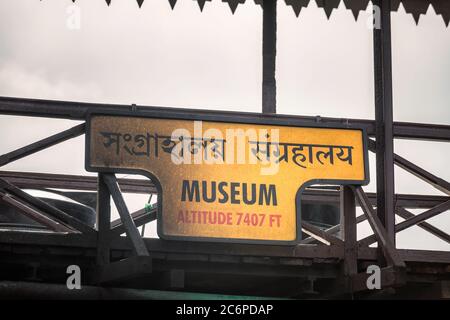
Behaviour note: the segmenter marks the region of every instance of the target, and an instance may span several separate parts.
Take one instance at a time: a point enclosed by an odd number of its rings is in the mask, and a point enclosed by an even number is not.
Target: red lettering
[[[260,220],[259,226],[262,226],[264,222],[265,218],[266,215],[264,214],[259,214]]]
[[[178,216],[177,223],[184,222],[184,215],[182,210],[180,210],[178,214]]]
[[[228,225],[232,225],[232,213],[230,212],[227,213],[227,217],[226,224]]]
[[[189,216],[189,211],[186,211],[185,220],[184,222],[187,223],[191,223],[190,214]]]
[[[240,225],[241,224],[241,220],[243,215],[243,213],[239,212],[237,212],[238,218],[237,225]]]
[[[276,224],[277,227],[280,227],[281,221],[280,222],[281,218],[281,215],[273,214],[271,214],[269,218],[270,220],[270,227],[273,227],[273,224]]]
[[[177,216],[177,223],[196,224],[225,225],[243,225],[257,227],[262,227],[266,226],[271,227],[281,227],[281,214],[273,214],[255,213],[249,212],[245,213],[241,212],[232,212],[191,210],[179,210]],[[237,220],[234,220],[233,215],[237,215]],[[266,215],[268,215],[268,222],[265,222]]]

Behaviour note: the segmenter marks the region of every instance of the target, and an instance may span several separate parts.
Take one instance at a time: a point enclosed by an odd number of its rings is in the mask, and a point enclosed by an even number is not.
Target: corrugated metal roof
[[[407,13],[412,14],[416,23],[418,23],[421,15],[426,13],[430,5],[434,8],[436,14],[441,15],[447,27],[450,21],[450,0],[391,0],[392,11],[397,11],[401,3],[402,3]],[[328,18],[330,18],[334,9],[337,9],[342,1],[347,9],[352,11],[356,20],[360,11],[365,10],[369,4],[370,0],[284,0],[284,3],[292,8],[297,17],[300,15],[302,8],[307,7],[312,1],[316,2],[318,6],[324,10]],[[223,0],[221,1],[228,3],[233,15],[239,5],[249,1],[261,6],[265,0]],[[195,0],[198,4],[201,11],[202,11],[206,2],[211,2],[211,0]],[[167,0],[173,10],[176,6],[177,0]],[[139,7],[141,7],[145,0],[136,0]],[[109,6],[113,1],[111,0],[104,0]]]

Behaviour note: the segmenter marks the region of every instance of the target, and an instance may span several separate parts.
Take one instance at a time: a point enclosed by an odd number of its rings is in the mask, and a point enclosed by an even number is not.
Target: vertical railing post
[[[390,0],[373,0],[374,7],[375,21],[373,31],[374,57],[375,112],[376,130],[376,159],[377,193],[377,214],[380,220],[387,232],[389,240],[395,245],[394,179],[393,142],[393,103],[392,80],[392,63],[391,40],[391,5]]]
[[[263,3],[263,73],[262,96],[262,113],[276,113],[276,80],[275,76],[276,60],[276,41],[277,19],[277,0],[264,0]]]
[[[357,234],[356,211],[355,197],[352,189],[347,186],[342,186],[340,193],[341,228],[341,235],[344,241],[344,275],[349,276],[357,274]]]
[[[110,219],[111,215],[110,196],[107,186],[104,181],[102,173],[98,173],[98,178],[97,203],[97,227],[98,231],[97,248],[97,265],[105,265],[110,263]]]

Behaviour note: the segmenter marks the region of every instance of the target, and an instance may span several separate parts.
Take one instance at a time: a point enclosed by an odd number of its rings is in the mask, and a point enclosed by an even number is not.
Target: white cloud
[[[94,100],[101,96],[101,87],[97,84],[93,82],[89,83],[77,83],[64,78],[57,81],[51,81],[46,74],[45,69],[29,70],[25,68],[21,65],[16,63],[2,63],[0,66],[0,85],[2,93],[9,96],[36,98],[46,99],[50,97],[57,100],[64,100],[69,96],[83,100],[90,99]]]

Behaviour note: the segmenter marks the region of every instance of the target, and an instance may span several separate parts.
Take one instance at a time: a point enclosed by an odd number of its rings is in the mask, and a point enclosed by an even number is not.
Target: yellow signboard
[[[360,129],[312,127],[302,127],[282,119],[265,119],[248,117],[235,122],[228,117],[223,120],[219,115],[205,121],[199,116],[195,118],[180,114],[173,115],[169,112],[164,118],[123,115],[90,115],[88,123],[86,166],[88,170],[139,173],[149,176],[159,189],[158,208],[158,234],[163,239],[211,240],[243,242],[278,242],[293,243],[300,239],[301,231],[300,222],[301,214],[296,206],[296,198],[301,187],[313,183],[354,184],[365,184],[368,179],[366,164],[367,153],[364,132]]]

